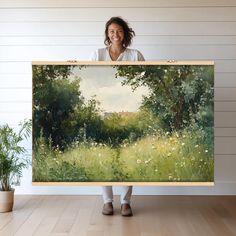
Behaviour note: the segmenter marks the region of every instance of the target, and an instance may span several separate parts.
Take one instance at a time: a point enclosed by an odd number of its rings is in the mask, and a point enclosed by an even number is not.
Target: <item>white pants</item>
[[[120,200],[121,204],[128,203],[130,203],[130,201],[132,193],[132,186],[121,186],[121,191]],[[112,186],[102,186],[102,191],[104,203],[113,202],[113,191]]]

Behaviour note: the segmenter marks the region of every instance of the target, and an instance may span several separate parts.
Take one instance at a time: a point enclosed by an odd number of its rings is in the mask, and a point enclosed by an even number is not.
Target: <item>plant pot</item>
[[[0,211],[1,213],[5,212],[9,212],[12,211],[14,202],[14,189],[13,189],[9,191],[1,191],[0,189]]]

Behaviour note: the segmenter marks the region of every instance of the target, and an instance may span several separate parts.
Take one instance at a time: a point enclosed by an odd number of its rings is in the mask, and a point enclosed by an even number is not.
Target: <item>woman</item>
[[[105,24],[105,38],[104,42],[107,47],[96,50],[92,55],[91,60],[96,61],[144,61],[144,57],[138,50],[134,49],[130,49],[127,47],[131,45],[132,39],[135,35],[135,33],[130,27],[129,29],[128,23],[119,17],[113,17]],[[130,206],[130,203],[132,191],[132,186],[122,186],[122,191],[120,201],[121,199],[121,212],[122,216],[132,216],[132,210]],[[113,193],[112,186],[103,186],[102,189],[104,204],[102,212],[105,215],[113,215]]]

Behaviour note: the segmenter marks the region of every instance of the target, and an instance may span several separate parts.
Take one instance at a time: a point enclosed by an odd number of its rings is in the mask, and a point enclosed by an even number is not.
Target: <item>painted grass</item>
[[[150,137],[150,136],[135,143],[130,146],[123,148],[120,155],[126,167],[126,170],[129,174],[130,180],[137,181],[173,181],[177,182],[182,181],[213,181],[213,173],[214,167],[213,154],[204,145],[196,144],[192,145],[191,140],[184,138],[178,138],[174,136],[167,138]]]
[[[213,144],[211,148],[202,143],[198,143],[194,135],[183,134],[182,136],[176,133],[171,136],[169,134],[160,136],[156,135],[148,136],[131,144],[124,144],[119,148],[113,149],[103,144],[99,144],[92,142],[86,144],[77,144],[63,152],[49,147],[41,140],[38,144],[38,149],[34,152],[33,167],[33,181],[37,182],[68,181],[72,182],[109,181],[113,182],[120,181],[131,181],[135,182],[143,181],[148,182],[173,181],[177,182],[186,181],[213,181],[214,171]]]
[[[33,180],[37,182],[44,182],[59,181],[65,182],[70,181],[74,182],[89,181],[97,180],[95,181],[109,181],[113,180],[113,172],[111,166],[114,165],[112,162],[116,155],[116,151],[112,149],[103,145],[95,146],[80,145],[62,152],[57,149],[53,150],[47,147],[45,151],[45,145],[41,143],[41,148],[34,153],[33,166]],[[63,168],[65,165],[66,169]],[[42,148],[44,149],[42,153]]]

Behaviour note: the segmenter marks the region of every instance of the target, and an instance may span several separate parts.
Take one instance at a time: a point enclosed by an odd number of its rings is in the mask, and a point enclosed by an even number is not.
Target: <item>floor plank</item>
[[[13,210],[15,211],[8,213],[1,214],[0,212],[0,230],[2,230],[4,226],[8,224],[13,218],[15,214],[17,214],[18,211],[25,206],[28,201],[30,200],[31,196],[19,196],[17,200],[17,204],[15,204]]]
[[[12,215],[12,219],[0,230],[0,236],[10,236],[15,235],[18,229],[20,229],[27,219],[29,219],[32,214],[37,208],[41,203],[43,199],[42,198],[42,197],[35,196],[31,196],[31,197],[24,206],[20,206],[18,200],[19,200],[18,197],[15,197],[15,202],[14,211],[10,213],[3,213],[4,216],[10,214]]]

